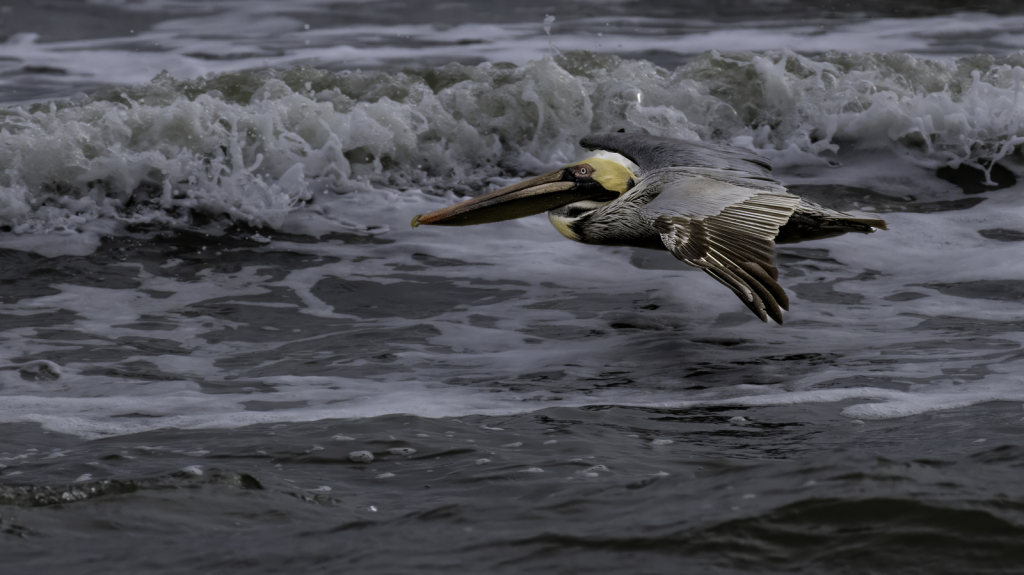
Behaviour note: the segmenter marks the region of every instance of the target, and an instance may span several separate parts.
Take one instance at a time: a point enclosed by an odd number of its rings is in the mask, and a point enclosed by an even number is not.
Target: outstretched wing
[[[778,273],[774,260],[774,238],[789,219],[800,200],[777,186],[745,187],[704,174],[681,171],[660,170],[651,174],[651,185],[660,186],[662,192],[641,210],[661,235],[663,243],[677,258],[704,271],[729,288],[764,322],[769,317],[779,324],[783,323],[781,309],[789,310],[788,297],[777,281]]]
[[[729,288],[764,322],[770,317],[781,325],[783,308],[788,310],[788,297],[777,281],[778,273],[774,260],[774,238],[790,218],[801,199],[789,193],[769,174],[770,163],[746,151],[635,134],[600,134],[585,138],[580,145],[620,153],[638,165],[645,173],[628,195],[649,200],[639,210],[643,218],[652,223],[665,245],[677,258],[704,271]]]

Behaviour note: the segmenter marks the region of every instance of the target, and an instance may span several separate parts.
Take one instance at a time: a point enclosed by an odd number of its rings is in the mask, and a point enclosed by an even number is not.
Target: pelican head
[[[461,226],[490,223],[519,218],[546,212],[553,212],[549,216],[558,230],[568,237],[568,228],[560,225],[562,219],[578,217],[582,213],[591,211],[618,198],[634,185],[634,175],[622,164],[603,158],[591,158],[562,167],[557,170],[430,213],[416,216],[412,221],[412,226],[429,225]]]

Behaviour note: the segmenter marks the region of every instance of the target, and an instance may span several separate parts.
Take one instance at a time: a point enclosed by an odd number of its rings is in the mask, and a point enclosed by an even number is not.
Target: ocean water
[[[368,2],[6,1],[0,11],[0,573],[453,573],[1024,573],[1024,183],[1024,10],[1014,2],[706,2]],[[790,191],[836,209],[879,214],[891,230],[778,247],[780,280],[793,302],[784,326],[762,324],[714,280],[662,252],[569,243],[542,216],[467,228],[409,227],[412,217],[582,158],[581,136],[620,129],[746,147],[766,156]]]

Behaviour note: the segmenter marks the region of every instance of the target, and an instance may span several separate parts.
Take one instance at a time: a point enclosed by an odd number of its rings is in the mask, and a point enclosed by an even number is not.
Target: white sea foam
[[[0,422],[35,422],[53,431],[96,437],[168,428],[191,429],[409,413],[427,417],[522,413],[553,406],[614,405],[682,408],[715,405],[758,406],[844,403],[835,411],[860,420],[907,416],[994,401],[1023,401],[1016,349],[1024,338],[1013,326],[1024,319],[1017,301],[958,297],[933,286],[991,279],[1024,282],[1024,271],[1013,242],[990,241],[976,233],[988,227],[1024,229],[1024,202],[1018,188],[989,193],[989,199],[971,209],[927,214],[889,213],[890,232],[820,241],[812,247],[828,251],[830,259],[783,269],[783,282],[791,291],[792,309],[783,328],[761,324],[751,317],[733,327],[713,327],[721,315],[742,310],[734,296],[698,271],[691,271],[664,254],[666,261],[637,270],[634,249],[585,246],[566,241],[541,217],[463,229],[407,227],[412,216],[451,201],[421,193],[364,191],[333,197],[318,206],[381,230],[389,245],[326,240],[310,244],[273,241],[258,250],[326,256],[319,264],[292,271],[273,285],[297,295],[296,311],[327,320],[346,321],[400,333],[428,324],[433,331],[419,343],[380,344],[394,359],[390,371],[370,377],[351,377],[359,362],[342,364],[330,375],[243,376],[261,389],[206,393],[202,382],[232,381],[242,375],[227,359],[248,355],[263,356],[268,367],[295,354],[280,340],[235,341],[206,335],[250,326],[213,315],[181,313],[210,300],[245,306],[268,292],[258,266],[223,272],[208,269],[200,283],[139,273],[140,288],[129,290],[56,284],[59,292],[0,306],[0,313],[15,315],[74,312],[63,328],[89,335],[72,341],[75,346],[105,346],[111,341],[154,336],[132,322],[155,316],[168,319],[159,339],[174,343],[166,353],[141,352],[112,360],[60,360],[69,348],[24,328],[5,331],[3,359],[30,356],[55,362],[60,377],[23,377],[20,362],[0,371]],[[453,288],[514,290],[520,295],[440,309],[427,318],[363,318],[335,310],[338,301],[312,288],[330,277],[392,285],[401,281],[447,281]],[[794,349],[806,354],[841,354],[842,363],[798,373],[764,371],[775,383],[721,385],[702,390],[686,390],[678,366],[711,331],[715,337],[757,341],[748,351],[701,350],[707,362],[728,358],[746,361]],[[923,169],[871,154],[848,157],[844,167],[803,166],[785,176],[796,184],[831,179],[873,187],[902,185],[898,173],[921,194],[941,195],[948,185]],[[996,322],[992,341],[1003,346],[982,351],[956,333],[925,325],[935,317]],[[97,374],[97,368],[143,361],[181,379],[156,381]],[[556,371],[585,388],[578,393],[547,385],[522,390],[515,384],[523,374]],[[799,284],[833,283],[835,292],[860,296],[858,306],[800,297]],[[639,382],[626,388],[587,386],[578,382],[600,381],[610,371],[628,372]],[[601,337],[538,341],[535,332],[554,326],[579,334],[602,332]],[[433,267],[402,279],[395,267],[424,268],[416,257],[437,257],[456,264]],[[287,344],[294,350],[335,336],[331,332]],[[608,329],[619,316],[649,331]],[[662,306],[643,315],[630,312],[637,299]],[[483,378],[484,387],[441,382],[453,378]],[[921,298],[895,303],[884,298],[910,290]],[[473,320],[481,314],[495,319],[488,325]],[[255,412],[246,405],[254,400],[266,407]],[[865,269],[882,272],[857,279]],[[300,219],[311,207],[288,216]]]
[[[987,168],[994,157],[1020,174],[1024,73],[1017,18],[960,17],[957,27],[990,36],[989,56],[929,59],[905,54],[862,53],[866,46],[932,54],[955,18],[847,23],[818,35],[812,27],[747,31],[722,49],[754,49],[748,53],[706,52],[677,71],[593,53],[544,58],[551,50],[540,24],[526,27],[364,27],[364,39],[399,31],[435,48],[372,48],[356,42],[334,47],[340,30],[309,30],[268,8],[252,29],[276,36],[268,47],[195,43],[194,35],[218,24],[216,18],[168,21],[140,38],[164,43],[165,52],[128,53],[122,41],[45,44],[30,36],[13,37],[2,48],[21,64],[66,67],[70,84],[96,71],[137,85],[27,109],[0,108],[0,227],[0,246],[50,256],[88,254],[126,223],[187,224],[193,212],[325,238],[315,243],[264,240],[256,251],[322,257],[272,280],[258,263],[229,271],[207,268],[196,281],[154,275],[136,263],[138,289],[55,282],[46,293],[0,305],[0,313],[19,320],[37,314],[69,340],[34,326],[0,330],[0,423],[34,422],[52,430],[91,438],[169,428],[192,429],[409,413],[427,417],[524,413],[553,406],[614,405],[661,407],[811,405],[862,420],[905,416],[993,401],[1022,401],[1017,350],[1024,342],[1019,298],[967,297],[943,286],[978,281],[1024,282],[1018,242],[998,242],[978,234],[983,229],[1024,230],[1022,187],[990,193],[974,208],[946,212],[884,214],[892,231],[816,242],[818,256],[784,247],[783,279],[793,303],[784,328],[760,324],[719,284],[666,255],[565,242],[543,217],[463,229],[409,228],[410,218],[474,193],[577,158],[579,137],[593,131],[622,129],[743,145],[772,157],[787,184],[842,184],[939,201],[961,196],[958,189],[934,177],[935,167],[965,163]],[[435,282],[467,299],[411,316],[366,314],[316,287],[331,281],[390,286]],[[331,73],[311,68],[277,72],[238,70],[307,61],[381,62],[391,57],[448,58],[455,50],[519,64],[434,67],[419,72]],[[726,37],[696,24],[684,34],[628,38],[629,51],[704,52]],[[285,342],[286,327],[217,312],[216,305],[300,314],[334,327]],[[424,335],[375,343],[392,368],[365,375],[370,351],[347,356],[322,345],[336,338],[349,341],[373,330]],[[697,365],[767,365],[751,378],[690,390],[683,370]],[[561,15],[551,25],[553,48],[611,50],[621,39],[611,32],[595,40]],[[792,372],[771,357],[795,351],[825,358],[820,365]],[[944,325],[955,320],[993,325],[977,334]],[[567,388],[528,380],[536,372],[574,382]],[[729,350],[698,343],[708,337],[742,342]],[[135,363],[160,372],[156,379],[133,377]],[[233,58],[206,61],[187,54],[207,50]],[[297,359],[317,365],[316,376],[300,372]],[[393,242],[349,241],[333,232]],[[628,373],[629,386],[602,385]],[[143,324],[154,316],[163,322],[157,333]],[[849,50],[812,58],[797,52]],[[471,49],[450,43],[485,38]],[[918,299],[887,299],[911,291]],[[291,49],[310,38],[312,48]],[[149,81],[163,67],[172,73]]]
[[[548,57],[519,67],[453,65],[420,73],[333,74],[308,68],[284,73],[250,72],[180,82],[167,75],[122,91],[107,92],[76,103],[4,110],[0,118],[0,223],[16,234],[58,231],[80,235],[68,253],[83,253],[97,242],[86,226],[102,217],[123,222],[182,222],[195,210],[255,225],[283,226],[297,206],[310,205],[329,210],[326,192],[343,192],[385,186],[474,192],[510,172],[537,172],[577,158],[582,152],[575,142],[592,131],[624,129],[685,138],[728,142],[758,150],[783,165],[812,164],[845,146],[888,148],[928,168],[965,163],[988,170],[991,160],[1013,155],[1024,139],[1024,56],[1014,56],[1001,63],[982,57],[941,63],[902,55],[832,53],[815,60],[786,51],[759,54],[709,52],[671,73],[647,63],[579,52],[557,61]],[[48,253],[45,240],[26,240],[5,235],[0,245]],[[366,225],[325,211],[319,228]]]

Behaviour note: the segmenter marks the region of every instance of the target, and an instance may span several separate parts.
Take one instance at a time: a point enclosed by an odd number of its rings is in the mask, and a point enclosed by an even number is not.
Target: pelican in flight
[[[789,308],[788,296],[779,284],[774,257],[774,245],[833,237],[849,232],[870,233],[887,227],[882,219],[856,216],[825,208],[790,193],[771,174],[771,162],[747,150],[640,134],[608,133],[588,135],[579,142],[585,149],[615,152],[637,166],[636,174],[623,163],[603,158],[589,158],[560,169],[415,218],[411,224],[458,226],[490,223],[547,212],[551,222],[566,238],[587,244],[642,247],[669,251],[679,260],[701,269],[731,290],[761,321],[783,322],[782,311]]]

